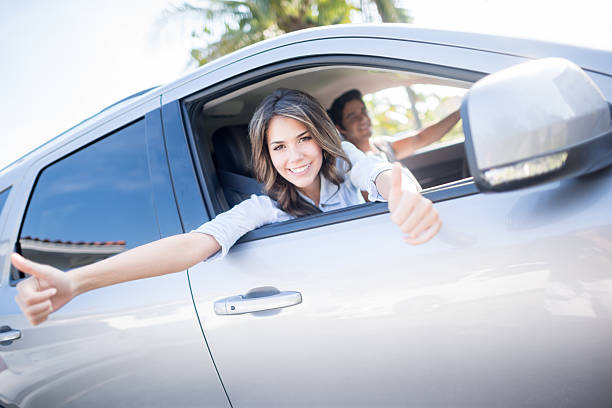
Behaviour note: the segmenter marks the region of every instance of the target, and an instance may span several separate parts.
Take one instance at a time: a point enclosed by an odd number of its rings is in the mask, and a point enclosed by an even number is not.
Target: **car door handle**
[[[254,297],[246,297],[242,295],[233,296],[219,300],[214,303],[214,310],[217,315],[226,315],[241,314],[280,308],[296,305],[302,303],[302,298],[301,293],[293,291],[285,291],[266,296]]]
[[[21,331],[19,330],[14,330],[12,329],[8,326],[3,326],[1,327],[0,328],[0,345],[10,345],[13,341],[21,338]]]

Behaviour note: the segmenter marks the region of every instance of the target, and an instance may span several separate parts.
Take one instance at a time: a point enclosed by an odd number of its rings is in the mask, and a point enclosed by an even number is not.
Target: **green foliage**
[[[166,17],[190,14],[198,16],[203,19],[203,24],[199,31],[193,31],[192,36],[200,40],[203,45],[191,50],[191,57],[201,65],[241,48],[281,34],[312,27],[346,23],[351,23],[351,16],[358,16],[361,10],[350,1],[340,0],[203,0],[199,1],[187,2],[166,13]],[[373,0],[382,20],[386,22],[410,22],[411,18],[406,10],[395,6],[394,0]]]
[[[404,137],[417,132],[419,128],[412,106],[405,88],[399,87],[363,96],[372,122],[372,130],[374,135],[382,135]],[[466,91],[459,88],[436,86],[422,86],[413,87],[415,98],[415,108],[423,128],[436,123],[458,108],[461,97]],[[443,143],[458,140],[463,140],[464,136],[460,122],[436,143]]]
[[[401,8],[396,6],[396,1],[392,0],[374,0],[378,12],[381,18],[382,22],[387,22],[394,23],[392,22],[408,23],[412,22],[412,18],[406,9]]]

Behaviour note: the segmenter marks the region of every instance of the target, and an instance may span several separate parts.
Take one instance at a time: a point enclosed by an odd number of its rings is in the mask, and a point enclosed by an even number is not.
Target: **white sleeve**
[[[212,220],[204,224],[191,232],[203,233],[211,235],[217,240],[221,247],[221,251],[208,258],[207,261],[223,258],[238,239],[246,233],[266,224],[284,221],[294,218],[277,207],[275,202],[269,196],[261,196],[253,195],[248,199],[243,201],[227,211],[218,215]]]
[[[362,191],[367,191],[369,201],[385,201],[378,191],[375,182],[376,178],[381,172],[392,169],[392,164],[374,157],[365,154],[348,141],[342,141],[342,148],[347,155],[352,165],[351,169],[347,174],[352,184]]]
[[[385,201],[378,191],[375,182],[376,178],[381,172],[392,169],[393,164],[385,160],[375,156],[367,155],[352,144],[346,141],[342,141],[342,147],[352,164],[352,169],[348,174],[352,183],[359,189],[368,193],[368,199],[371,201]],[[421,191],[421,186],[412,173],[406,168],[402,166],[402,172],[406,177],[402,177],[402,189],[416,192]]]

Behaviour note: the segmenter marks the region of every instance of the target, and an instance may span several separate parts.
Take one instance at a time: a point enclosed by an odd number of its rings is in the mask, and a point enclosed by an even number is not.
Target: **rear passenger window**
[[[29,203],[18,242],[22,254],[31,260],[52,265],[64,270],[88,264],[156,239],[160,236],[155,213],[147,159],[144,121],[141,120],[64,158],[44,169],[39,177]]]

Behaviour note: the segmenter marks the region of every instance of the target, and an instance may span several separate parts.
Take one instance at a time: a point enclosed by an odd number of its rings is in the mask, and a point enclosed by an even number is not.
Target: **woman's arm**
[[[176,235],[146,244],[95,263],[64,272],[48,265],[39,264],[28,260],[17,254],[12,254],[12,263],[18,269],[33,276],[17,284],[18,293],[16,301],[30,322],[35,325],[44,322],[50,313],[58,309],[78,295],[91,290],[123,282],[167,274],[184,270],[214,255],[218,257],[224,256],[232,245],[245,233],[265,224],[290,219],[289,215],[278,209],[268,196],[253,196],[189,233]]]
[[[391,145],[397,159],[397,160],[401,160],[412,155],[415,151],[432,143],[438,140],[448,133],[460,119],[459,111],[455,111],[440,121],[423,129],[413,136],[408,137],[395,141]]]
[[[78,295],[91,290],[119,283],[182,271],[206,259],[221,249],[221,245],[211,235],[198,233],[187,233],[173,236],[149,243],[95,263],[64,272],[50,266],[30,261],[17,254],[13,254],[11,258],[13,265],[18,269],[33,276],[20,282],[17,286],[18,293],[16,301],[30,322],[34,325],[44,322],[50,314]]]
[[[419,193],[414,191],[414,187],[412,181],[402,172],[399,163],[395,163],[392,170],[387,170],[380,173],[374,181],[379,192],[388,202],[392,222],[398,225],[401,231],[408,235],[403,239],[408,243],[415,245],[426,242],[436,235],[442,224],[438,214],[431,201],[424,197]]]

